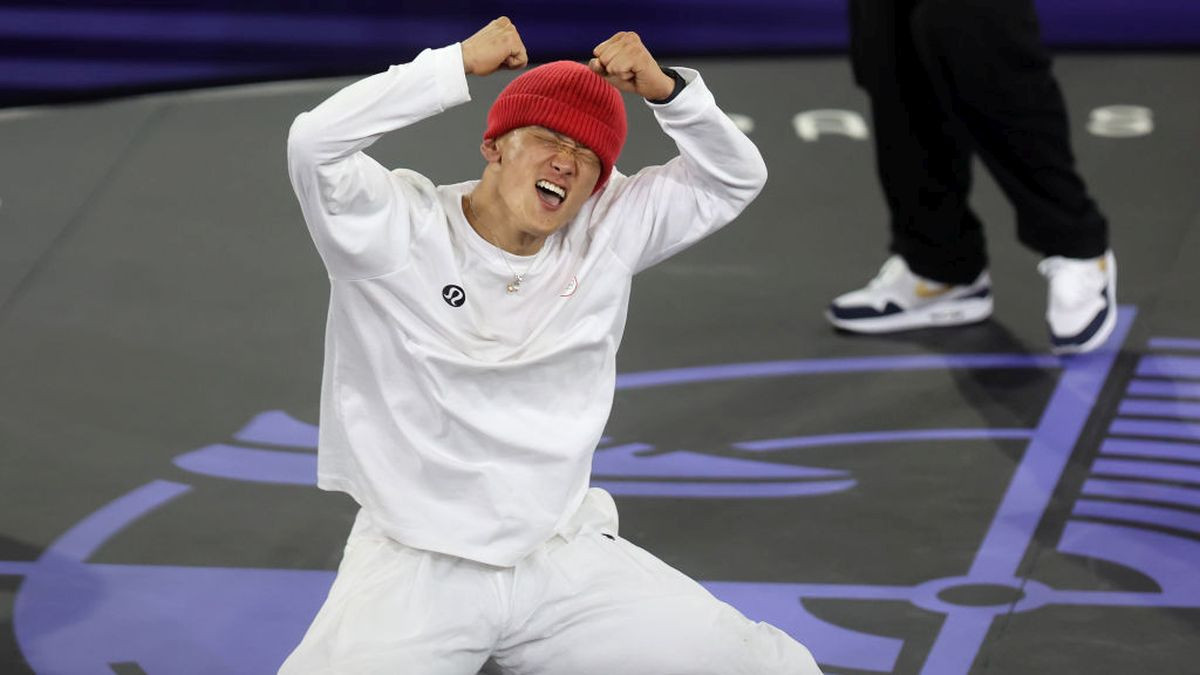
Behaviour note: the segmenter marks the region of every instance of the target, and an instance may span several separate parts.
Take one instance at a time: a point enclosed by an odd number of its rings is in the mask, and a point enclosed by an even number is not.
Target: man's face
[[[572,220],[592,193],[600,174],[601,164],[596,154],[567,136],[542,127],[530,126],[516,129],[495,139],[491,155],[486,141],[483,152],[489,161],[488,171],[493,171],[498,181],[499,198],[513,219],[512,225],[518,229],[537,236],[548,236]]]

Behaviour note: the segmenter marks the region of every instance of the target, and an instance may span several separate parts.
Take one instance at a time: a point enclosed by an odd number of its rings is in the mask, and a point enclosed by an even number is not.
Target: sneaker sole
[[[933,327],[948,327],[965,325],[980,322],[990,317],[993,311],[993,301],[991,297],[985,298],[974,298],[938,303],[933,306],[905,311],[886,316],[858,319],[839,319],[827,310],[825,315],[827,320],[836,328],[850,332],[868,334],[879,334]]]

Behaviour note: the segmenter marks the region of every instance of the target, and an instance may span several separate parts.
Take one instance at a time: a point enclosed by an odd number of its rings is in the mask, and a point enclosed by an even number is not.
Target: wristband
[[[660,67],[663,73],[671,77],[674,82],[674,86],[670,95],[663,99],[646,99],[653,104],[660,105],[669,103],[676,98],[687,84],[687,81],[674,69],[667,67]]]

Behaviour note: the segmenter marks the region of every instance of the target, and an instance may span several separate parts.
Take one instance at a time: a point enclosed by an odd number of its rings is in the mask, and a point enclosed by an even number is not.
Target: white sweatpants
[[[481,670],[500,675],[821,675],[808,649],[775,627],[751,621],[686,576],[640,548],[616,536],[617,514],[611,496],[593,487],[564,534],[556,535],[512,568],[503,568],[407,547],[383,536],[360,511],[330,594],[301,643],[282,666],[280,674],[335,673],[339,675],[395,674],[414,675],[474,675]]]

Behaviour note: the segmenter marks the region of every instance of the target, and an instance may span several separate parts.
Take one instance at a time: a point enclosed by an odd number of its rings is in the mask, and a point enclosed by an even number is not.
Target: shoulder
[[[605,186],[591,197],[586,204],[583,211],[588,217],[588,227],[591,228],[601,223],[622,206],[630,198],[628,187],[629,177],[614,167]]]
[[[427,177],[411,169],[397,168],[390,171],[392,181],[410,188],[424,193],[433,194],[437,193],[438,187]]]
[[[388,177],[393,190],[401,194],[404,200],[412,208],[419,210],[434,210],[438,208],[439,194],[439,188],[427,177],[410,169],[398,168],[390,170]]]

